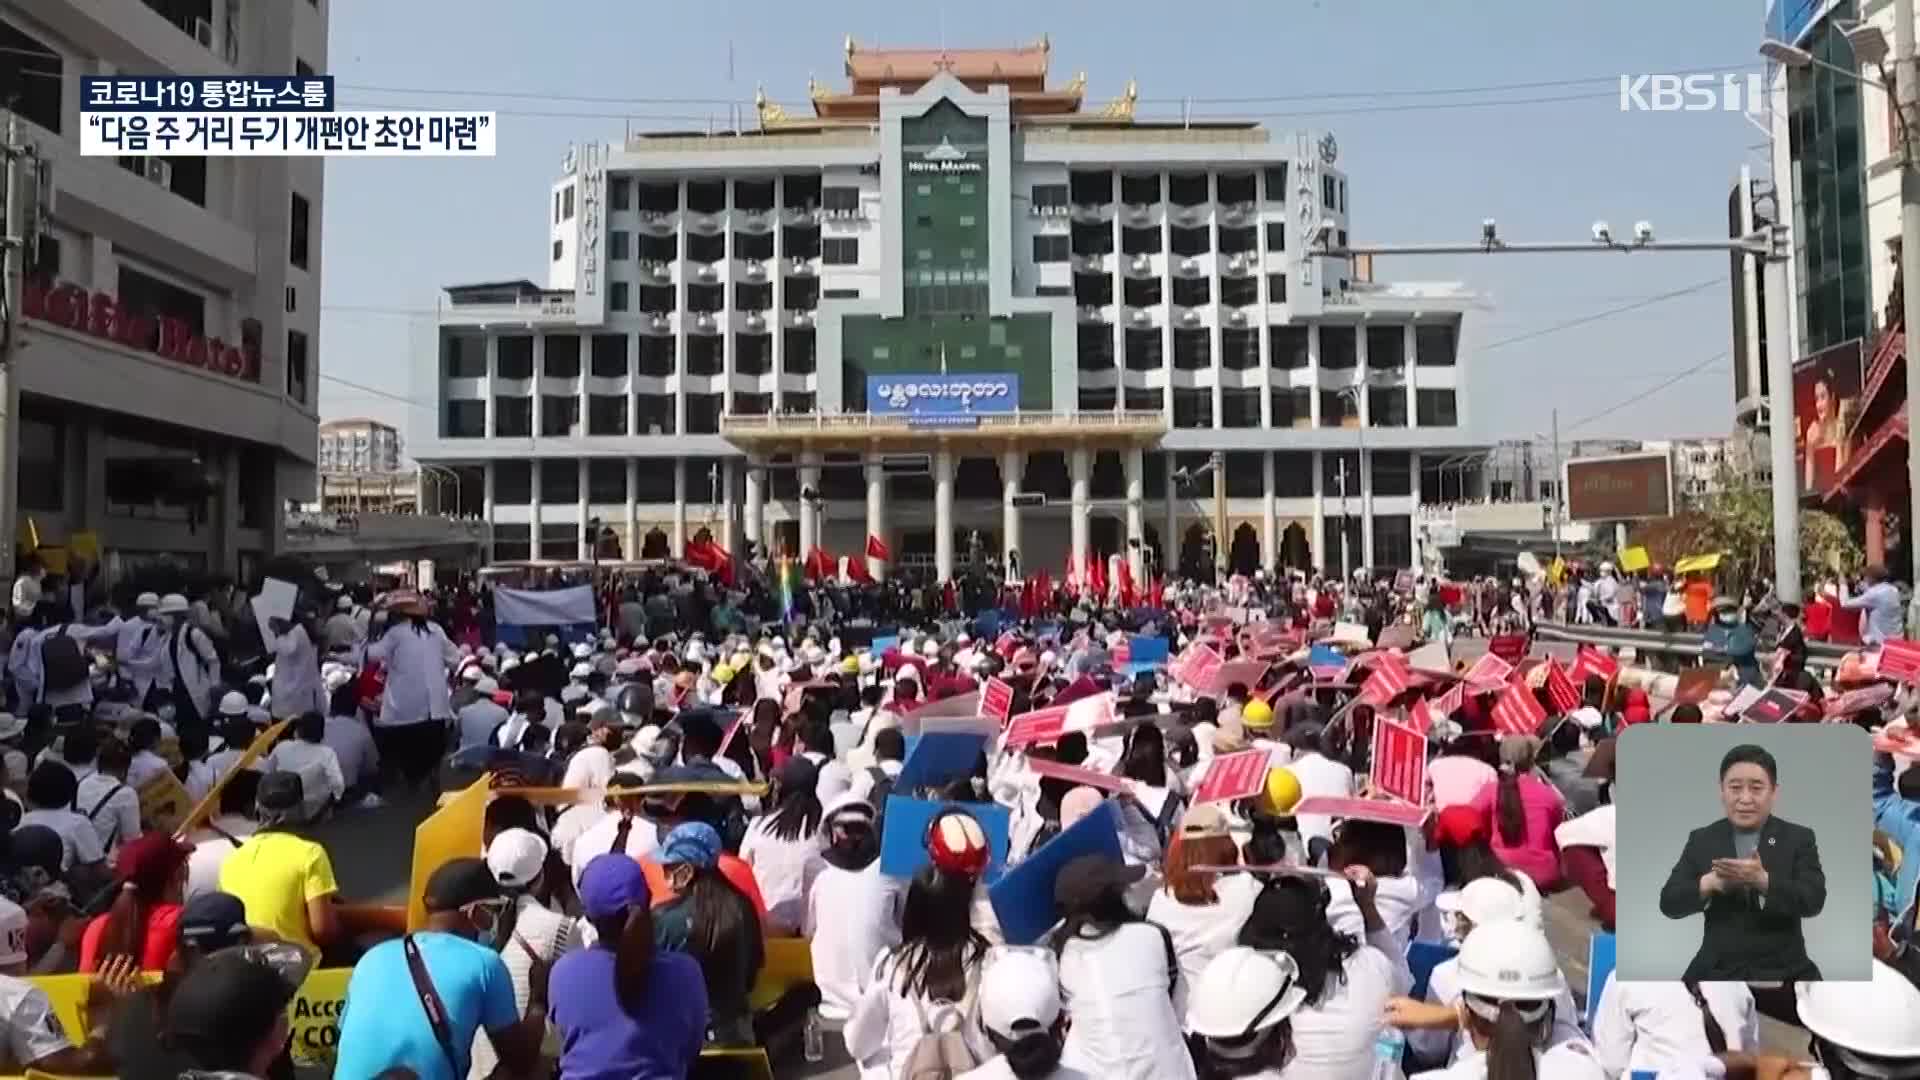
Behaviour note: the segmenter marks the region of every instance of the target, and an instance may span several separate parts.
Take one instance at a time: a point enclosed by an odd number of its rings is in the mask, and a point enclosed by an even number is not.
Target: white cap
[[[28,917],[24,908],[10,900],[0,897],[0,965],[15,965],[24,964],[28,961],[27,936]]]
[[[1058,973],[1048,954],[1037,950],[1023,949],[1006,951],[990,962],[981,978],[978,996],[983,1027],[1003,1037],[1013,1039],[1030,1030],[1048,1030],[1056,1023],[1061,1011]]]
[[[1498,1016],[1498,1002],[1536,1003],[1542,1016],[1552,1001],[1567,989],[1554,949],[1542,930],[1516,920],[1476,926],[1463,942],[1457,960],[1458,985],[1470,1010],[1490,1021]],[[1540,1018],[1524,1007],[1520,1013],[1531,1022]]]
[[[1795,988],[1800,1023],[1816,1036],[1847,1051],[1906,1062],[1920,1060],[1920,990],[1892,967],[1876,959],[1872,964],[1871,981],[1798,983]],[[1853,1070],[1860,1075],[1873,1075],[1857,1066]]]
[[[221,699],[218,705],[218,713],[223,716],[242,716],[246,714],[248,709],[248,702],[244,695],[237,691],[228,691]]]
[[[480,666],[476,663],[464,666],[460,674],[461,680],[471,683],[477,683],[483,676],[483,672]]]
[[[940,643],[932,637],[928,637],[923,642],[921,648],[922,655],[928,657],[933,657],[937,656],[940,650]]]
[[[592,665],[583,661],[575,664],[569,672],[569,678],[576,680],[585,680],[593,674]]]
[[[586,687],[576,684],[570,684],[561,690],[560,698],[563,705],[571,705],[584,700],[591,696]]]
[[[135,604],[136,608],[146,609],[158,607],[160,600],[157,594],[152,592],[142,592],[136,599]]]
[[[1307,996],[1299,984],[1298,962],[1285,952],[1265,952],[1246,947],[1232,947],[1216,955],[1202,971],[1189,997],[1188,1029],[1206,1038],[1218,1040],[1240,1040],[1281,1023],[1297,1011]],[[1257,1044],[1244,1048],[1250,1054],[1259,1050]]]
[[[159,614],[175,614],[182,615],[186,614],[191,610],[191,606],[183,594],[170,593],[160,598],[157,610]]]
[[[499,688],[498,683],[492,678],[482,676],[475,681],[473,688],[479,694],[490,696],[498,692]]]
[[[509,655],[500,661],[498,668],[499,672],[503,674],[520,666],[520,660],[514,656]]]
[[[330,693],[353,681],[355,674],[352,669],[344,665],[333,663],[322,666],[322,676],[323,684]]]
[[[571,653],[574,658],[583,660],[591,656],[593,652],[592,646],[585,642],[579,642],[572,646]]]
[[[501,886],[510,889],[524,889],[538,877],[544,866],[549,846],[540,836],[528,830],[513,828],[499,833],[488,846],[485,855],[486,863]]]

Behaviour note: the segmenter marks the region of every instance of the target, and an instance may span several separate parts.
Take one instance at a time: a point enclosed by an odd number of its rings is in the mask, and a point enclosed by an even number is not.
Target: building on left
[[[12,107],[17,135],[51,162],[51,215],[27,267],[16,373],[22,394],[16,459],[19,521],[49,546],[83,530],[96,536],[109,580],[131,579],[156,564],[245,578],[280,546],[287,502],[312,498],[316,448],[323,172],[319,158],[82,157],[79,152],[81,75],[233,75],[326,70],[328,0],[0,0],[0,111]]]

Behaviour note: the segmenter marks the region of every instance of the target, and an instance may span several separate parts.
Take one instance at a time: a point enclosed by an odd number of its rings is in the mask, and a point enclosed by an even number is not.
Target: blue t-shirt
[[[519,1013],[509,973],[498,952],[456,935],[430,931],[414,935],[436,992],[448,1015],[457,1067],[451,1064],[434,1034],[408,968],[402,940],[384,942],[367,951],[351,972],[341,1019],[339,1050],[334,1075],[339,1080],[369,1080],[391,1067],[406,1066],[423,1080],[464,1080],[470,1068],[471,1047],[477,1030],[497,1030],[518,1023]]]
[[[630,1015],[621,1006],[615,993],[615,952],[598,946],[568,953],[557,962],[551,974],[549,1018],[561,1036],[560,1080],[678,1080],[688,1075],[703,1046],[708,1013],[707,994],[699,963],[684,953],[657,951],[639,1013]]]

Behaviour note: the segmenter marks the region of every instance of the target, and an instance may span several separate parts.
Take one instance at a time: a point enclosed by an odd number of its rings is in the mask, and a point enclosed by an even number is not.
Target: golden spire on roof
[[[856,51],[856,43],[852,35],[849,34],[844,37],[844,52],[846,57],[850,62]]]
[[[1122,96],[1113,100],[1102,109],[1099,115],[1103,118],[1110,119],[1133,120],[1138,97],[1137,82],[1130,79]]]
[[[807,89],[810,100],[818,100],[832,96],[833,92],[827,85],[818,82],[810,73],[808,80]]]
[[[1044,31],[1037,43],[1038,48],[1044,53],[1050,53],[1050,38]]]
[[[784,110],[780,105],[769,100],[763,86],[756,89],[754,101],[760,123],[764,127],[785,122],[788,118]]]
[[[1066,86],[1065,92],[1070,94],[1077,95],[1083,94],[1087,84],[1087,76],[1084,70],[1076,73],[1074,77]]]

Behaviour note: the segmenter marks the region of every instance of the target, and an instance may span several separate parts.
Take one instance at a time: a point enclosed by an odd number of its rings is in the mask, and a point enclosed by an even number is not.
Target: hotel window
[[[1269,303],[1286,303],[1288,296],[1287,283],[1288,279],[1285,273],[1272,273],[1267,276],[1269,291]]]
[[[1322,202],[1324,209],[1335,210],[1337,206],[1337,197],[1336,178],[1330,174],[1321,174]]]
[[[544,375],[553,378],[572,379],[580,376],[580,337],[575,334],[552,334],[545,338]]]
[[[822,192],[822,208],[830,214],[839,213],[858,213],[860,206],[860,193],[858,187],[825,187]]]
[[[1368,423],[1372,428],[1407,427],[1407,409],[1406,394],[1403,387],[1370,387],[1368,391],[1369,399]]]
[[[788,328],[783,330],[783,349],[782,366],[784,374],[813,374],[817,368],[815,331],[811,328]]]
[[[577,434],[580,420],[580,398],[576,395],[543,395],[541,399],[541,435],[549,437],[563,437]]]
[[[723,396],[718,394],[696,394],[690,393],[685,396],[685,403],[687,423],[686,434],[718,434],[723,407]]]
[[[1265,196],[1268,201],[1277,202],[1285,202],[1287,197],[1286,191],[1288,170],[1286,162],[1266,167],[1263,171]]]
[[[625,394],[613,395],[590,395],[588,399],[588,434],[594,436],[623,436],[629,434],[628,425],[627,398]]]
[[[672,375],[675,371],[675,338],[668,336],[641,335],[639,345],[639,375],[660,378]]]
[[[1268,345],[1272,367],[1277,370],[1305,369],[1309,363],[1308,327],[1293,325],[1273,325],[1268,328],[1269,341]]]
[[[1350,326],[1339,326],[1323,325],[1320,329],[1320,365],[1322,369],[1350,369],[1356,366],[1357,360],[1356,327]]]
[[[1174,334],[1174,366],[1180,370],[1203,370],[1212,367],[1210,332],[1204,329],[1175,329]]]
[[[625,282],[617,281],[609,283],[608,304],[609,310],[615,312],[626,312],[630,310],[629,284]]]
[[[1038,263],[1059,263],[1068,261],[1070,250],[1070,237],[1065,234],[1035,235],[1033,241],[1033,262]]]
[[[609,180],[609,201],[610,209],[614,211],[624,211],[629,209],[631,204],[631,181],[624,177],[616,177]]]
[[[1403,367],[1405,338],[1403,327],[1395,326],[1367,327],[1366,334],[1369,370],[1394,371]]]
[[[310,232],[310,202],[297,192],[290,196],[289,251],[289,262],[296,267],[307,270],[309,264]]]
[[[1359,423],[1357,409],[1353,400],[1347,395],[1332,390],[1320,390],[1321,428],[1357,427]]]
[[[494,478],[495,500],[498,505],[523,506],[531,503],[531,477],[532,463],[526,460],[503,460],[494,463]]]
[[[627,474],[626,461],[622,459],[591,459],[588,466],[588,502],[595,505],[610,505],[625,504],[627,497],[626,484]]]
[[[1173,426],[1177,428],[1206,429],[1213,427],[1212,393],[1210,389],[1189,389],[1175,388],[1173,395]]]
[[[552,261],[558,262],[562,259],[563,251],[563,241],[559,239],[555,239],[552,243],[551,256]]]
[[[608,254],[609,261],[625,261],[629,256],[629,244],[630,234],[621,230],[614,230],[609,233]]]
[[[1412,529],[1410,515],[1384,515],[1376,514],[1373,521],[1372,554],[1370,565],[1376,567],[1408,567],[1413,565]]]
[[[1222,390],[1222,426],[1229,428],[1257,428],[1261,426],[1261,391],[1257,389],[1236,389]]]
[[[1449,427],[1458,425],[1457,406],[1454,389],[1418,389],[1416,393],[1416,418],[1419,426]]]
[[[817,395],[811,392],[787,391],[781,395],[780,411],[785,414],[802,415],[813,415],[817,410]]]
[[[574,217],[575,209],[575,190],[571,185],[563,190],[562,211],[562,221],[570,220]]]
[[[526,438],[533,436],[533,403],[532,398],[495,396],[495,436],[503,438]]]
[[[1034,208],[1063,208],[1069,206],[1069,189],[1067,185],[1034,185],[1031,189],[1031,203]]]
[[[465,399],[443,401],[441,437],[450,438],[480,438],[485,436],[485,401]]]
[[[288,331],[286,349],[286,394],[295,401],[304,404],[308,402],[308,339],[306,334],[298,331]]]
[[[676,432],[674,399],[671,395],[643,394],[636,395],[635,401],[636,413],[633,434],[645,436],[672,436]]]
[[[533,376],[533,338],[529,335],[501,335],[497,341],[497,378],[511,380],[524,380]]]
[[[1294,498],[1311,497],[1313,493],[1313,453],[1309,451],[1274,451],[1274,495],[1278,498]]]
[[[1147,388],[1127,387],[1124,391],[1124,407],[1127,411],[1140,412],[1162,412],[1165,406],[1163,392],[1160,388]]]
[[[1276,428],[1302,428],[1311,426],[1311,389],[1304,387],[1274,388],[1270,390],[1271,408],[1271,427]]]
[[[37,410],[23,410],[19,424],[18,475],[18,502],[21,509],[56,512],[64,510],[66,428],[57,414],[39,415]]]
[[[856,265],[859,261],[859,242],[857,238],[823,238],[822,243],[822,260],[824,265]]]
[[[1115,409],[1118,399],[1118,391],[1114,388],[1097,388],[1082,385],[1077,390],[1077,401],[1079,412],[1109,412]]]
[[[445,378],[483,378],[485,374],[485,340],[479,336],[450,335],[443,339],[443,366]]]
[[[1417,366],[1453,366],[1456,362],[1456,328],[1452,324],[1417,325],[1415,332],[1415,358]]]
[[[7,102],[27,120],[55,134],[62,133],[62,89],[65,84],[63,59],[60,54],[6,22],[0,22],[0,56],[6,59],[0,63],[0,101]]]
[[[1384,497],[1412,495],[1411,454],[1404,451],[1375,450],[1369,454],[1372,477],[1372,491],[1374,495]]]
[[[544,505],[567,504],[577,503],[580,493],[579,462],[575,459],[545,459],[538,462],[540,485],[540,502]]]
[[[591,340],[591,373],[594,377],[607,378],[624,377],[627,373],[627,336],[622,334],[594,334]]]

